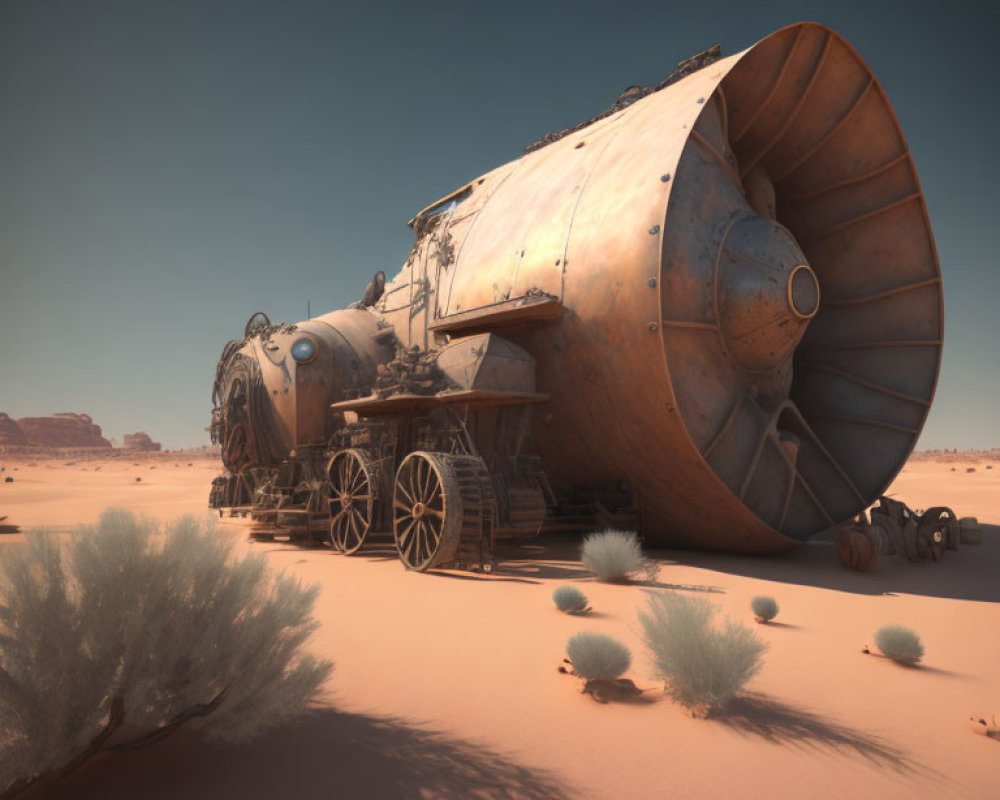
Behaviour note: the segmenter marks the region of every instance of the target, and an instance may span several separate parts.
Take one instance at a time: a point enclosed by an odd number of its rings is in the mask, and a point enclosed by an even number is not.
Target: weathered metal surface
[[[519,159],[465,185],[411,219],[417,240],[407,262],[374,303],[248,341],[241,352],[260,362],[284,453],[303,443],[318,443],[351,414],[400,417],[391,439],[396,466],[416,447],[404,417],[437,415],[437,440],[468,456],[481,455],[496,487],[498,531],[514,512],[504,481],[527,490],[555,524],[565,509],[605,507],[609,515],[641,512],[642,534],[652,543],[759,552],[780,549],[851,518],[875,500],[901,467],[915,442],[933,397],[941,351],[942,307],[939,267],[922,195],[905,141],[882,90],[860,58],[837,34],[818,24],[800,24],[781,30],[744,52],[721,60],[712,52],[655,89],[630,88],[604,116],[546,139]],[[531,391],[517,371],[500,371],[488,390],[440,385],[438,357],[448,364],[448,338],[498,330],[534,360]],[[339,353],[327,376],[300,364],[288,379],[270,356],[285,354],[302,334]],[[532,394],[551,398],[531,415],[527,406],[500,407],[501,398]],[[319,333],[320,321],[335,317],[344,342]],[[334,410],[325,420],[318,410],[323,397]],[[450,390],[454,403],[445,410],[439,399]],[[347,381],[351,352],[359,366]],[[624,497],[610,509],[599,498]]]
[[[506,300],[466,312],[461,312],[437,319],[428,326],[429,330],[437,334],[460,335],[477,332],[504,330],[528,327],[547,322],[554,322],[561,318],[563,313],[563,306],[558,297],[538,292],[526,294],[510,300]]]
[[[858,571],[869,571],[880,556],[904,556],[910,561],[941,560],[947,550],[957,550],[960,544],[981,544],[981,529],[976,518],[958,518],[949,507],[934,507],[921,512],[915,512],[901,502],[887,497],[880,497],[878,506],[872,509],[870,515],[860,514],[853,522],[838,529],[835,536],[835,545],[841,562],[849,568]]]

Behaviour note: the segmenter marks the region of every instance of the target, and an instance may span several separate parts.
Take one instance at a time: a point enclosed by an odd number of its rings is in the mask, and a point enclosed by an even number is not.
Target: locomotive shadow
[[[791,746],[802,749],[817,749],[859,756],[876,766],[888,768],[900,774],[921,773],[928,777],[938,774],[911,760],[904,751],[881,738],[832,721],[816,713],[787,704],[761,693],[749,692],[733,698],[724,710],[711,715],[708,721],[723,725],[744,736],[755,737],[776,745]]]
[[[149,748],[102,755],[63,780],[47,781],[24,793],[25,800],[68,800],[83,797],[142,797],[148,799],[240,797],[244,800],[270,800],[275,797],[324,800],[334,797],[398,800],[421,797],[463,800],[470,797],[515,798],[526,800],[566,800],[578,796],[551,774],[520,765],[502,754],[478,744],[414,726],[401,720],[320,709],[296,724],[275,730],[247,745],[229,746],[206,742],[194,731],[182,731]]]
[[[495,569],[491,574],[481,574],[469,572],[449,572],[438,570],[428,570],[425,574],[436,577],[448,578],[456,580],[490,582],[504,582],[534,584],[539,584],[540,581],[524,578],[511,576],[500,569]]]
[[[869,573],[853,572],[841,564],[831,542],[808,542],[795,547],[787,553],[775,556],[730,555],[689,551],[672,551],[658,554],[678,563],[723,573],[771,581],[870,595],[905,594],[986,602],[1000,602],[1000,583],[995,579],[1000,567],[1000,525],[982,524],[983,542],[978,545],[961,545],[957,551],[948,551],[940,562],[927,561],[912,563],[901,557],[881,557]]]
[[[599,582],[592,572],[580,565],[579,556],[580,540],[552,534],[532,540],[530,544],[505,543],[497,547],[498,567],[494,574],[520,575],[541,580],[568,580],[595,583]],[[632,580],[607,584],[633,587],[719,593],[724,593],[723,589],[714,586],[681,584],[643,580]]]

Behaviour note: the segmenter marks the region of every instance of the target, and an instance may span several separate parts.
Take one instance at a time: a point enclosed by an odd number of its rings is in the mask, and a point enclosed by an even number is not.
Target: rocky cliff
[[[17,424],[30,445],[48,447],[90,447],[111,448],[111,443],[103,437],[100,426],[94,424],[90,416],[86,414],[66,413],[59,413],[43,417],[27,417],[17,420]]]
[[[6,413],[0,412],[0,445],[27,445],[28,441],[23,431],[16,422]]]
[[[150,452],[161,451],[161,443],[152,441],[151,437],[145,432],[138,432],[133,434],[124,434],[123,449],[129,449]]]

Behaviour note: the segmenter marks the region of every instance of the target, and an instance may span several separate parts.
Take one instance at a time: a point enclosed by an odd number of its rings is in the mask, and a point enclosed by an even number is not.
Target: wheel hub
[[[349,508],[352,504],[353,500],[353,496],[350,494],[342,494],[340,500],[341,508],[345,510]]]
[[[420,502],[416,502],[413,507],[411,514],[414,519],[419,519],[423,517],[425,513],[426,509],[425,503]]]

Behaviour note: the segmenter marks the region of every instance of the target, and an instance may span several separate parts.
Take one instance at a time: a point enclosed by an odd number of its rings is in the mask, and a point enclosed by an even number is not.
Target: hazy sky
[[[910,144],[928,204],[944,275],[946,314],[945,352],[938,393],[919,447],[1000,446],[1000,271],[997,267],[999,159],[995,21],[987,3],[699,2],[338,2],[183,0],[0,0],[0,410],[16,416],[85,410],[113,437],[144,428],[170,448],[206,444],[213,370],[224,342],[239,336],[249,315],[260,308],[276,320],[290,321],[337,308],[357,298],[377,268],[393,274],[408,253],[413,235],[404,224],[416,211],[474,176],[517,156],[528,142],[602,112],[626,85],[658,82],[684,57],[718,43],[731,55],[792,21],[815,20],[832,26],[857,48],[884,86]]]

